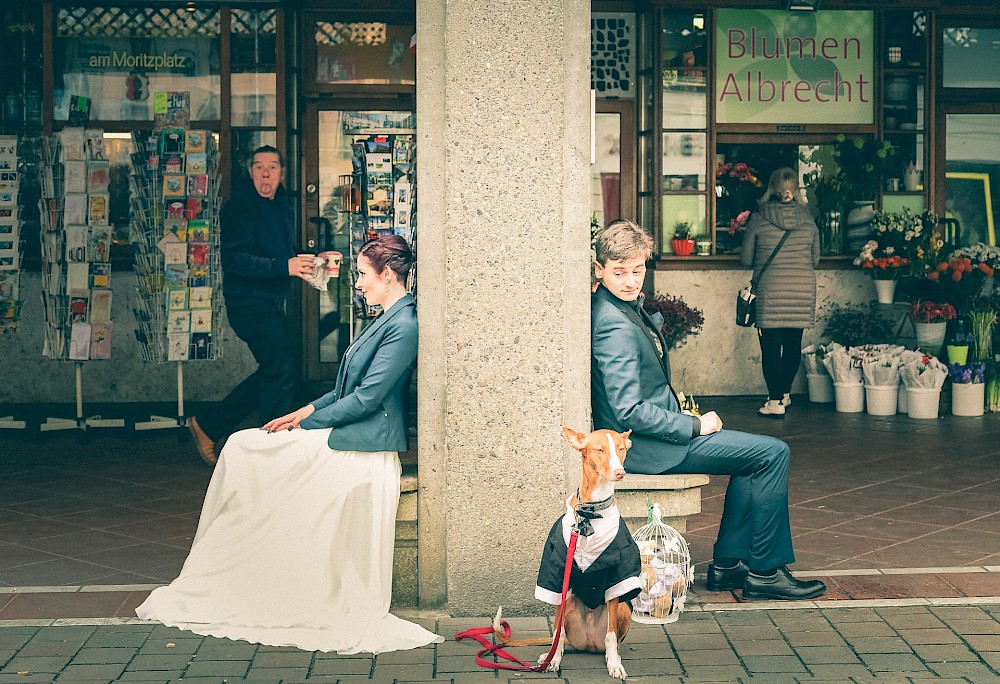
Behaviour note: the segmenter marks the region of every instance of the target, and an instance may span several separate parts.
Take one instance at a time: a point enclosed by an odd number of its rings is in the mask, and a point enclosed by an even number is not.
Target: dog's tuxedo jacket
[[[641,591],[640,573],[641,565],[639,550],[616,506],[611,506],[590,520],[594,532],[586,537],[580,536],[574,557],[570,580],[570,589],[588,608],[595,609],[614,597],[624,602],[635,598]],[[534,597],[544,602],[559,606],[569,540],[576,517],[567,500],[567,512],[555,522],[546,540],[540,564]]]

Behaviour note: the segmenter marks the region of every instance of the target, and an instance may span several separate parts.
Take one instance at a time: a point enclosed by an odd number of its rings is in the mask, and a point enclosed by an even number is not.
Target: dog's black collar
[[[580,493],[578,488],[576,495],[578,502],[576,509],[594,513],[610,508],[615,504],[615,498],[614,494],[604,500],[593,502],[582,502],[580,499]]]
[[[590,521],[596,518],[601,518],[599,511],[606,510],[615,504],[615,497],[613,495],[603,500],[595,502],[581,502],[578,489],[576,496],[578,503],[574,509],[575,521],[574,529],[580,536],[587,537],[594,533],[593,525]]]

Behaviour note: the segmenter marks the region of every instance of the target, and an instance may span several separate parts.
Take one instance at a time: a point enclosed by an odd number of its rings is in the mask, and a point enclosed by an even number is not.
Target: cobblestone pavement
[[[630,681],[663,683],[712,682],[919,682],[927,680],[981,684],[1000,681],[1000,605],[907,605],[900,601],[884,601],[879,605],[840,608],[752,608],[686,611],[676,623],[664,627],[634,624],[621,652]],[[252,681],[262,683],[375,681],[383,684],[517,682],[533,679],[570,684],[610,682],[601,654],[566,654],[560,674],[492,673],[475,666],[475,642],[455,643],[453,633],[486,623],[484,618],[423,617],[416,620],[448,637],[445,643],[409,651],[371,655],[341,656],[206,637],[152,623],[123,619],[57,620],[41,624],[0,622],[0,684],[64,682],[215,682]],[[514,636],[548,635],[550,624],[546,618],[512,618]],[[534,659],[545,647],[511,649],[524,660]]]

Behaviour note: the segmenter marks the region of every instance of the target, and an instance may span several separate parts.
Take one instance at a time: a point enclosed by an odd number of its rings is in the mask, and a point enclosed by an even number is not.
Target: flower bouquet
[[[950,303],[937,303],[926,300],[915,302],[911,307],[910,312],[910,316],[914,323],[944,323],[955,318],[957,314],[956,309]]]
[[[935,269],[928,272],[926,278],[938,284],[935,298],[950,303],[959,308],[963,308],[972,298],[981,292],[987,276],[985,270],[974,266],[970,258],[961,256],[954,257],[938,263]]]
[[[1000,268],[1000,247],[993,245],[989,245],[982,243],[973,244],[956,250],[949,255],[948,260],[950,261],[957,258],[964,258],[969,260],[972,266],[982,271],[987,278],[993,277],[996,270]]]
[[[871,223],[871,237],[864,245],[854,264],[868,270],[874,279],[896,279],[910,272],[909,266],[926,255],[937,218],[929,214],[914,214],[905,208],[900,212],[876,212]]]
[[[824,335],[840,345],[857,346],[866,344],[887,343],[893,339],[894,333],[892,322],[879,314],[877,310],[867,305],[858,307],[842,306],[838,304],[830,304],[826,308]]]
[[[941,387],[948,375],[947,367],[934,357],[917,353],[913,354],[908,353],[901,356],[900,377],[906,389],[908,397],[908,413],[911,418],[937,418]]]
[[[863,201],[870,201],[876,198],[883,185],[888,159],[895,155],[896,151],[890,141],[855,137],[849,138],[840,133],[835,139],[833,147],[833,158],[839,168],[838,177],[852,199]]]
[[[970,324],[975,341],[973,356],[975,360],[984,361],[992,358],[992,333],[1000,308],[1000,296],[995,294],[991,296],[980,296],[972,298],[965,309],[965,314]]]
[[[689,307],[682,298],[677,296],[657,294],[645,299],[642,307],[653,317],[654,321],[658,318],[662,319],[660,331],[667,345],[666,351],[674,350],[684,345],[688,336],[698,334],[701,330],[704,323],[704,315],[700,309]]]
[[[998,354],[986,362],[985,409],[991,412],[1000,412],[1000,354]]]
[[[953,364],[948,366],[948,374],[952,382],[952,414],[958,416],[982,416],[984,411],[986,362],[980,361],[965,365]]]
[[[746,224],[751,212],[756,206],[762,184],[755,169],[742,162],[720,164],[716,170],[716,225],[726,227],[727,243],[728,251],[733,251],[741,243]]]
[[[893,415],[897,412],[899,377],[899,361],[902,348],[895,348],[899,351],[874,354],[862,359],[862,370],[865,383],[866,401],[869,415]]]
[[[807,383],[809,400],[814,403],[828,403],[834,401],[832,378],[827,371],[824,361],[827,354],[841,345],[834,343],[811,345],[804,348],[801,353],[802,361],[806,369]]]

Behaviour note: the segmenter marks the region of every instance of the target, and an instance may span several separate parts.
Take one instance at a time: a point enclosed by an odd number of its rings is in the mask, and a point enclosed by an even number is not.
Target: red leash
[[[541,663],[531,665],[503,649],[504,643],[491,644],[484,635],[495,633],[493,627],[475,628],[455,634],[455,641],[471,638],[479,642],[484,648],[476,654],[476,664],[488,668],[520,671],[543,672],[547,670],[558,647],[565,615],[565,606],[575,550],[579,534],[574,530],[570,537],[562,587],[559,617],[555,627],[555,632],[550,650]],[[504,619],[501,623],[505,637],[510,637],[511,630],[508,622]],[[494,655],[515,664],[486,660],[486,655]]]

